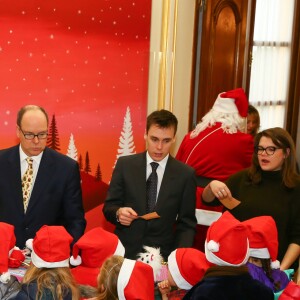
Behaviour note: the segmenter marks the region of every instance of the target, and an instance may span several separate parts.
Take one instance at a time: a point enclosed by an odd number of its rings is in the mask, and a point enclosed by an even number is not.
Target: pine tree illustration
[[[84,169],[83,168],[83,165],[82,156],[80,153],[78,161],[80,170]]]
[[[76,161],[77,161],[78,157],[78,154],[77,149],[75,145],[75,141],[72,133],[71,133],[69,142],[67,154],[66,155],[68,156]]]
[[[57,126],[56,124],[55,113],[52,118],[52,119],[51,123],[49,127],[49,131],[47,141],[47,147],[51,148],[54,150],[59,151],[60,149],[60,145],[59,140]]]
[[[100,168],[100,164],[98,163],[95,175],[95,181],[102,181],[102,173]]]
[[[130,109],[131,108],[127,107],[126,113],[124,118],[123,127],[120,138],[119,139],[119,147],[117,157],[117,159],[122,156],[130,155],[136,153],[135,148],[133,137],[132,126],[131,118]]]
[[[89,158],[89,154],[87,150],[85,160],[85,166],[84,171],[87,173],[91,172],[90,162]]]

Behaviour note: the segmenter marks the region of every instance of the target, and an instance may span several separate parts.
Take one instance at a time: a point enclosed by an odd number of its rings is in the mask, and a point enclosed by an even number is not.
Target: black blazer
[[[27,239],[33,238],[41,226],[46,225],[63,225],[66,229],[73,237],[75,242],[84,233],[86,222],[84,218],[84,213],[82,201],[82,195],[78,163],[72,159],[49,148],[45,148],[43,153],[38,172],[31,195],[26,214],[24,214],[21,181],[21,174],[19,150],[19,145],[0,151],[0,221],[14,225],[17,242],[17,247],[23,248]]]
[[[191,247],[193,243],[196,225],[195,210],[196,182],[194,169],[169,156],[158,196],[155,210],[161,218],[148,221],[140,219],[134,220],[130,226],[124,226],[116,221],[116,212],[119,207],[130,207],[138,213],[138,215],[146,214],[146,152],[143,153],[121,157],[118,160],[113,173],[106,200],[103,208],[103,212],[108,221],[116,225],[116,233],[125,247],[125,256],[129,258],[135,259],[137,253],[141,252],[143,245],[154,247],[159,247],[166,260],[171,251],[179,247]]]

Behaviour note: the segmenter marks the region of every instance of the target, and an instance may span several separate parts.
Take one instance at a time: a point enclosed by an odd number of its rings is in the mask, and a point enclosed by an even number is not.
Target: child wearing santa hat
[[[15,300],[36,299],[76,300],[80,299],[80,294],[77,286],[69,268],[70,248],[73,239],[63,226],[46,226],[46,225],[40,228],[33,240],[31,239],[26,242],[26,246],[32,250],[31,255],[31,260],[32,262],[23,279],[21,290],[16,297]]]
[[[280,264],[277,259],[278,249],[278,237],[276,224],[274,220],[271,216],[261,216],[249,219],[243,222],[249,229],[250,256],[247,265],[249,272],[253,278],[258,280],[273,290],[274,293],[282,290],[286,287],[290,280],[284,271],[279,270]]]
[[[154,277],[152,268],[149,265],[142,262],[129,259],[116,255],[114,255],[105,260],[102,266],[98,278],[98,295],[92,300],[106,300],[110,299],[129,300],[154,300]]]
[[[12,276],[9,272],[8,268],[18,268],[26,258],[19,248],[15,247],[16,239],[14,232],[14,226],[4,222],[0,222],[0,299],[13,299],[20,290],[20,284],[15,276]]]
[[[179,248],[170,253],[168,259],[168,279],[162,281],[157,284],[162,295],[162,300],[171,299],[182,299],[185,294],[197,283],[203,278],[205,272],[211,265],[207,260],[203,252],[196,249],[190,248]],[[172,287],[179,288],[171,290]]]
[[[112,233],[107,231],[100,227],[97,227],[92,229],[87,232],[74,244],[72,252],[73,254],[70,259],[70,264],[77,267],[70,269],[77,283],[81,285],[86,285],[94,287],[97,287],[97,277],[99,273],[100,268],[105,260],[112,255],[124,256],[125,252],[125,249],[121,242],[116,235]]]
[[[208,261],[216,265],[208,268],[202,280],[191,289],[186,295],[184,299],[191,299],[230,300],[235,299],[252,300],[273,300],[274,296],[272,290],[260,282],[252,278],[245,265],[249,257],[249,241],[248,236],[249,234],[247,226],[236,219],[227,211],[209,227],[205,243],[205,254]]]

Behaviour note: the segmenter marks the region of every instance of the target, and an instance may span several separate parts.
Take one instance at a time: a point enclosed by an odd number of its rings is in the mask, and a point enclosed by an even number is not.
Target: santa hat
[[[202,279],[206,271],[211,265],[207,260],[204,253],[196,249],[190,248],[178,248],[171,253],[168,258],[168,263],[169,271],[176,284],[179,288],[187,290],[191,289],[194,285]]]
[[[300,299],[300,286],[294,282],[292,281],[289,282],[289,283],[283,291],[281,295],[280,295],[278,299],[281,300],[295,300]]]
[[[249,255],[249,250],[248,231],[247,227],[236,219],[226,210],[218,220],[211,224],[207,232],[207,235],[205,243],[205,254],[208,261],[217,265],[222,266],[239,266],[243,265],[248,261]]]
[[[248,102],[247,97],[243,89],[241,88],[236,88],[238,89],[231,90],[227,92],[220,93],[217,98],[212,108],[214,111],[226,114],[232,114],[237,113],[242,117],[247,117],[248,109]]]
[[[154,300],[154,281],[153,270],[149,265],[142,262],[128,259],[124,259],[118,278],[117,285],[118,299],[123,300],[127,299],[128,300],[138,299],[141,300]]]
[[[224,132],[231,134],[241,131],[245,130],[245,119],[243,119],[247,116],[248,108],[248,101],[243,89],[241,88],[240,88],[226,92],[220,93],[217,98],[211,110],[202,118],[201,122],[197,124],[196,128],[191,132],[190,137],[195,138],[201,132],[207,128],[214,126],[217,122],[221,122],[221,127]]]
[[[249,234],[250,256],[263,259],[271,259],[271,266],[273,269],[277,269],[281,266],[277,259],[278,249],[278,236],[276,224],[274,220],[271,216],[260,216],[253,218],[249,219],[243,222],[249,229]]]
[[[5,283],[7,283],[10,279],[10,275],[8,271],[8,264],[10,253],[13,249],[15,245],[16,241],[15,235],[14,232],[14,226],[3,222],[0,222],[0,282]]]
[[[71,269],[73,275],[78,283],[81,284],[90,285],[96,287],[97,285],[97,277],[99,273],[99,269],[102,265],[105,260],[110,256],[115,255],[124,256],[125,252],[125,249],[121,242],[116,235],[110,232],[105,230],[101,227],[96,227],[87,232],[74,244],[70,261],[71,264],[77,267]]]
[[[38,230],[34,239],[30,239],[26,241],[26,246],[32,250],[31,256],[31,260],[34,265],[38,268],[50,268],[65,267],[69,267],[70,246],[73,240],[72,236],[69,234],[63,226],[50,226],[44,225]]]

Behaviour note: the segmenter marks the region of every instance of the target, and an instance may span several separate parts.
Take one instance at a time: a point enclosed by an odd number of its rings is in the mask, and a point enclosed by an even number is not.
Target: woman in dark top
[[[257,134],[254,141],[255,151],[253,155],[251,167],[235,174],[228,179],[225,183],[218,181],[213,181],[206,187],[202,196],[204,201],[212,204],[218,200],[226,207],[230,209],[230,211],[238,220],[243,221],[258,216],[268,215],[273,217],[276,223],[278,231],[279,249],[278,257],[281,262],[281,269],[289,269],[297,261],[300,253],[300,177],[297,172],[295,147],[292,138],[286,130],[277,127],[265,130]]]

